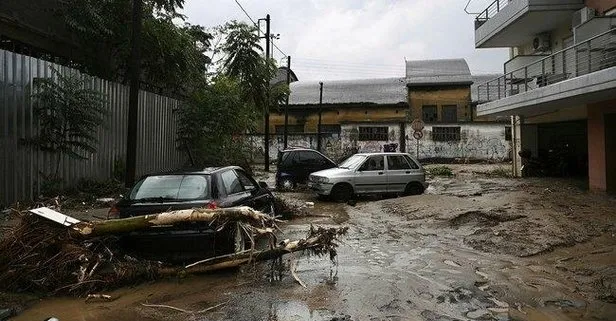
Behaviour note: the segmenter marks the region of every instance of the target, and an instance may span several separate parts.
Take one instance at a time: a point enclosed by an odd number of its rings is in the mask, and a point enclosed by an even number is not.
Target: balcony
[[[506,74],[510,73],[527,65],[531,64],[548,56],[549,55],[519,55],[507,61],[504,65],[504,70]]]
[[[512,47],[528,43],[537,34],[556,29],[564,25],[570,25],[573,13],[584,7],[584,0],[495,0],[485,10],[478,14],[475,20],[475,38],[476,48]]]
[[[576,43],[585,41],[595,36],[595,35],[603,33],[616,27],[616,16],[604,16],[600,17],[595,17],[580,25],[574,28],[574,42]]]
[[[479,115],[487,115],[515,108],[568,97],[568,95],[583,95],[598,91],[608,89],[616,95],[616,90],[608,84],[616,83],[616,28],[612,28],[591,38],[548,56],[519,56],[509,61],[505,67],[506,73],[500,77],[478,86]],[[516,69],[512,67],[517,63],[522,63],[527,58],[535,61]],[[596,82],[599,86],[593,87]]]

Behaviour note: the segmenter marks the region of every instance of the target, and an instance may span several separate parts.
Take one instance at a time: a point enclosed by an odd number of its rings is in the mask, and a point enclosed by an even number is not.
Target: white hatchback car
[[[330,196],[337,201],[345,201],[358,194],[391,194],[410,195],[421,194],[427,186],[423,167],[411,155],[404,153],[360,153],[352,156],[335,168],[315,172],[310,175],[308,185],[313,191],[322,196]]]

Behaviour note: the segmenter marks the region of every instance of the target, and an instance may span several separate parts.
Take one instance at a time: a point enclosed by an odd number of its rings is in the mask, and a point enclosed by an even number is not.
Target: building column
[[[612,165],[608,166],[607,161],[606,146],[614,141],[605,141],[609,139],[616,139],[606,134],[606,114],[616,113],[616,100],[612,100],[588,105],[588,166],[588,173],[589,189],[592,191],[606,192],[608,187],[607,176],[607,168],[613,170]]]
[[[515,116],[511,116],[512,144],[512,171],[514,177],[522,177],[522,161],[519,153],[522,149],[522,130],[521,132],[522,124],[522,117],[518,115],[513,115]]]

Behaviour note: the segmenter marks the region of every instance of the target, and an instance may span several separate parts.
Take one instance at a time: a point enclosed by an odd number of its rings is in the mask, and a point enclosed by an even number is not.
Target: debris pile
[[[20,213],[20,223],[4,234],[0,240],[0,291],[58,293],[76,295],[83,295],[164,277],[207,272],[263,260],[277,259],[285,254],[300,251],[320,256],[329,254],[331,261],[336,257],[337,240],[347,232],[346,228],[333,228],[311,227],[306,238],[294,241],[288,240],[278,242],[275,235],[277,219],[247,207],[232,208],[182,210],[115,220],[82,222],[66,216],[64,223],[25,212]],[[207,259],[184,266],[143,259],[134,254],[128,255],[121,246],[120,237],[126,233],[187,222],[204,222],[221,232],[228,224],[238,224],[251,244],[251,249],[244,251]],[[259,250],[255,249],[255,237],[264,235],[270,238],[269,249]]]

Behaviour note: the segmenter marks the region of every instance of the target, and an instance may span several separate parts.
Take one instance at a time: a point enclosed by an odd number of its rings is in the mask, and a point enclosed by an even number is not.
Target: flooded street
[[[616,202],[613,198],[586,193],[565,180],[520,180],[459,175],[455,178],[435,178],[424,195],[378,200],[359,200],[355,206],[319,201],[309,193],[288,193],[284,197],[315,202],[314,215],[292,220],[282,225],[282,239],[303,237],[309,225],[349,226],[349,233],[340,246],[336,266],[326,258],[287,255],[284,259],[297,261],[297,275],[306,284],[306,288],[299,285],[287,270],[280,279],[269,262],[220,273],[165,280],[109,292],[114,301],[86,301],[82,298],[45,298],[18,316],[14,320],[41,320],[55,315],[62,321],[83,320],[404,320],[448,321],[453,320],[526,320],[530,321],[595,320],[616,320]]]

